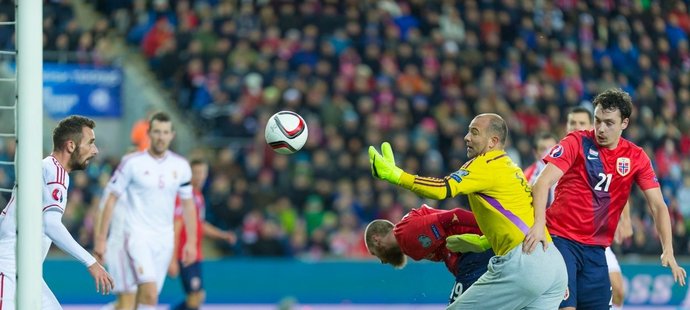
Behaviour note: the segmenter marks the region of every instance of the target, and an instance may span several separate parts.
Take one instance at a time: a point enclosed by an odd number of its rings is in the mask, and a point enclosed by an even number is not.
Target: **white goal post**
[[[43,86],[43,35],[42,31],[43,19],[43,2],[39,0],[16,0],[16,39],[17,115],[16,123],[17,133],[16,173],[17,179],[17,288],[16,309],[29,310],[40,310],[42,291],[42,237],[43,233],[42,216],[42,176],[43,112],[42,94]]]

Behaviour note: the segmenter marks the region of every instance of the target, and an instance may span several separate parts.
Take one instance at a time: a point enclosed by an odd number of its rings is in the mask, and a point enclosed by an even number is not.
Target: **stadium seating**
[[[593,96],[605,88],[618,87],[631,93],[636,108],[625,136],[644,148],[652,159],[672,215],[676,255],[688,255],[687,229],[690,224],[690,15],[685,1],[497,1],[375,1],[269,1],[177,0],[134,1],[100,0],[94,4],[107,18],[94,30],[82,31],[75,25],[67,7],[49,2],[45,20],[47,54],[59,61],[98,63],[103,58],[97,44],[106,31],[122,37],[149,59],[150,69],[177,100],[177,105],[202,126],[202,135],[217,142],[202,151],[212,163],[211,174],[205,192],[209,206],[207,219],[220,227],[238,232],[241,240],[237,246],[216,245],[223,255],[250,255],[310,257],[368,257],[361,241],[363,225],[376,217],[396,221],[408,210],[425,202],[442,209],[468,205],[460,198],[441,203],[424,201],[407,192],[396,190],[370,176],[366,146],[390,140],[401,166],[418,174],[442,176],[456,170],[466,159],[463,137],[473,114],[490,111],[499,113],[510,123],[509,155],[525,167],[533,161],[531,137],[544,130],[563,136],[567,109],[576,106],[590,107]],[[275,154],[263,143],[263,127],[268,116],[283,108],[303,114],[309,126],[310,138],[303,150],[288,157]],[[104,181],[118,160],[109,159],[96,164],[84,173],[85,181],[75,178],[69,203],[85,205],[74,217],[74,227],[81,227],[84,244],[89,242],[88,225]],[[632,203],[634,237],[619,246],[624,253],[659,254],[660,247],[649,211],[636,191]],[[0,33],[0,46],[9,47],[14,43]],[[65,48],[84,57],[60,57]],[[6,18],[7,11],[0,9],[0,19]]]

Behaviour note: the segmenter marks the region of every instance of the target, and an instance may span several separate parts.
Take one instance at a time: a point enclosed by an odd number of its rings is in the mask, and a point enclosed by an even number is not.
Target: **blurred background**
[[[50,128],[64,115],[81,114],[97,119],[97,142],[102,154],[86,170],[73,173],[64,224],[84,247],[92,246],[94,218],[104,185],[125,152],[147,147],[147,115],[164,110],[175,116],[177,135],[173,149],[186,157],[207,159],[212,168],[204,191],[208,221],[239,236],[235,245],[213,240],[204,243],[204,255],[212,261],[205,271],[221,276],[206,283],[209,302],[275,304],[283,300],[322,304],[444,304],[452,285],[453,277],[437,264],[413,264],[401,272],[378,264],[367,252],[362,239],[363,228],[372,219],[383,218],[396,222],[410,209],[426,203],[437,208],[468,207],[464,198],[430,202],[371,177],[366,147],[390,140],[400,167],[411,173],[441,177],[457,169],[466,159],[463,137],[474,114],[495,111],[508,121],[510,133],[508,154],[524,168],[535,161],[532,138],[544,131],[563,137],[567,110],[580,105],[591,109],[591,100],[600,91],[616,86],[630,93],[636,106],[624,136],[643,147],[653,162],[672,218],[675,255],[688,266],[690,211],[690,24],[689,1],[617,0],[587,1],[561,0],[440,1],[342,0],[271,1],[267,0],[45,0],[44,5],[44,114],[35,117],[43,120],[45,155],[51,151]],[[623,268],[628,293],[626,305],[656,308],[683,306],[687,290],[674,285],[669,271],[659,267],[660,244],[645,201],[636,189],[631,200],[634,236],[613,247]],[[310,136],[304,149],[291,156],[278,155],[266,146],[263,131],[267,117],[280,110],[293,110],[306,118]],[[59,299],[72,303],[103,301],[90,291],[88,275],[57,249],[46,264],[46,278]],[[15,50],[16,39],[13,27],[0,27],[0,50]],[[14,159],[15,141],[0,139],[0,161]],[[14,20],[14,1],[0,0],[0,22]],[[176,302],[180,282],[168,279],[162,302]],[[0,86],[0,105],[13,105],[14,85],[6,83]],[[0,187],[12,187],[15,175],[12,167],[0,168]],[[13,57],[1,56],[0,76],[13,75]],[[0,131],[13,130],[13,113],[0,113]],[[71,267],[70,277],[84,277],[82,286],[61,281]],[[10,197],[0,196],[0,207]],[[246,285],[253,280],[261,286]]]

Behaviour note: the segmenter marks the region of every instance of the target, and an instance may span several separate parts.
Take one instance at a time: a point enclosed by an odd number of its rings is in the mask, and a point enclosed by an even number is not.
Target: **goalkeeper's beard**
[[[386,263],[390,264],[397,269],[402,269],[406,264],[407,260],[406,256],[402,252],[399,246],[393,246],[382,250],[380,254]]]

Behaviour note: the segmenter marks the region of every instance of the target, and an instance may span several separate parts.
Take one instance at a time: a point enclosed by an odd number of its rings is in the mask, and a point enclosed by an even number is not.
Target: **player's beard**
[[[88,159],[89,161],[90,157],[85,159],[81,162],[81,153],[80,148],[81,147],[77,146],[70,156],[69,165],[71,170],[84,170],[88,164]]]
[[[163,141],[151,141],[151,150],[154,156],[162,156],[168,150],[169,144],[167,144]]]
[[[405,266],[407,261],[406,257],[398,246],[394,246],[384,250],[382,253],[381,253],[385,262],[393,266],[397,269],[401,269]]]

